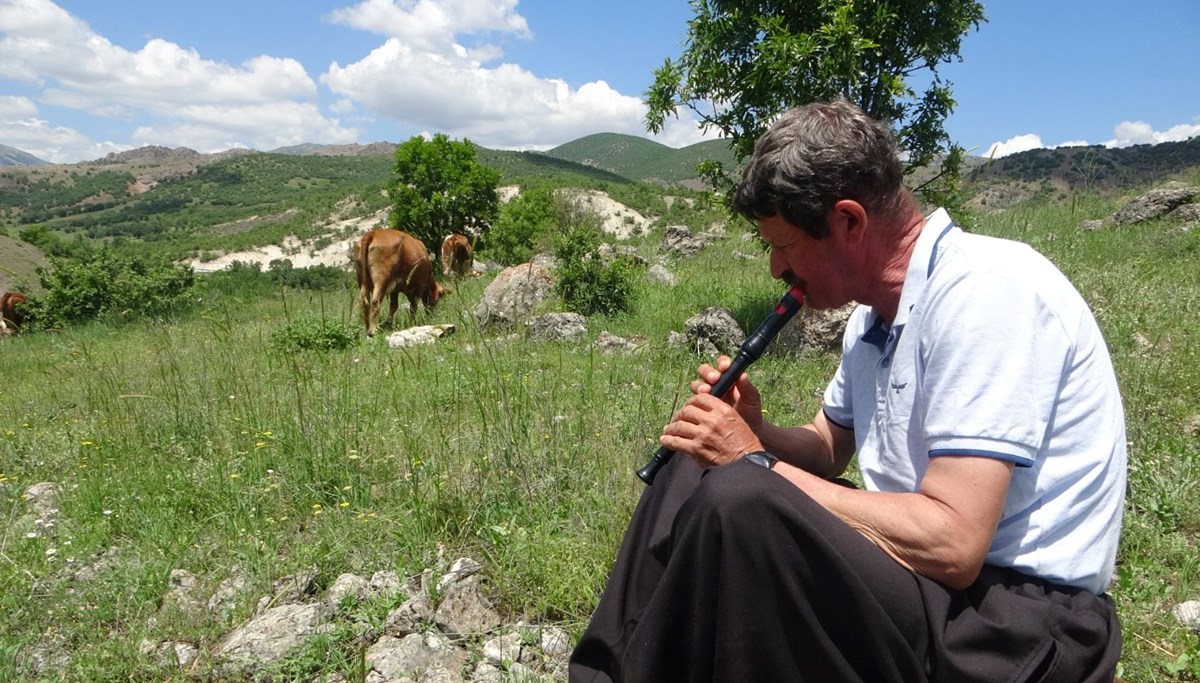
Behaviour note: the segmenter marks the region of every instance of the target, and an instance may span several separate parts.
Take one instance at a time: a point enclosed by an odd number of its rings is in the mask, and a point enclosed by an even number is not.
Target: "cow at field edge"
[[[445,277],[455,276],[460,277],[464,276],[471,272],[474,261],[472,245],[466,236],[458,233],[452,233],[444,239],[441,247],[442,265],[442,272]]]
[[[27,299],[24,294],[17,292],[8,292],[0,296],[0,327],[4,328],[10,333],[14,333],[18,331],[24,320],[24,313],[18,310],[18,305],[24,303]]]
[[[398,307],[398,297],[403,292],[410,302],[410,318],[415,318],[418,298],[423,302],[427,310],[432,310],[446,291],[434,279],[430,255],[422,242],[410,234],[392,229],[373,229],[364,234],[354,246],[353,255],[359,288],[363,319],[368,337],[374,335],[379,311],[385,295],[389,297],[389,311],[385,326],[391,326]]]

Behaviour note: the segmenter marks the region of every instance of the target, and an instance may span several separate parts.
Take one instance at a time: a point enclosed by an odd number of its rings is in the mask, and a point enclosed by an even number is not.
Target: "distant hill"
[[[1200,136],[1185,141],[1138,145],[1122,148],[1107,148],[1100,145],[1031,150],[992,160],[976,158],[972,160],[973,169],[965,176],[970,183],[980,185],[1006,181],[1040,182],[1048,181],[1062,188],[1076,190],[1105,191],[1143,186],[1192,168],[1200,168]]]
[[[602,133],[587,136],[548,150],[546,155],[583,165],[605,170],[637,182],[655,181],[669,183],[677,183],[696,178],[695,165],[704,160],[720,161],[729,169],[735,165],[734,155],[724,140],[708,141],[677,149],[638,136],[610,133]]]
[[[15,148],[0,144],[0,166],[13,166],[17,165],[34,166],[48,165],[50,163],[24,151]]]

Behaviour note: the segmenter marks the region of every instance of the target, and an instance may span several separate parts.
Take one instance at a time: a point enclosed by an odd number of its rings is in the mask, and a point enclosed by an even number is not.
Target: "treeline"
[[[1033,182],[1054,178],[1064,181],[1073,189],[1086,190],[1119,189],[1146,185],[1183,170],[1200,167],[1200,136],[1185,141],[1138,145],[1122,148],[1107,148],[1101,145],[1029,150],[990,161],[972,170],[967,179],[974,183],[1006,179],[1014,179]]]
[[[15,217],[17,223],[26,225],[74,215],[105,210],[117,205],[128,196],[128,187],[135,179],[128,173],[90,170],[85,173],[72,172],[66,182],[54,182],[45,177],[32,180],[23,173],[10,171],[0,172],[0,206],[4,207],[4,213]]]

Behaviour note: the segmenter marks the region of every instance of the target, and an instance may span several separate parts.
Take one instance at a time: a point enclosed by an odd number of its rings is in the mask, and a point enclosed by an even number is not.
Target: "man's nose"
[[[769,263],[772,277],[776,279],[783,279],[784,275],[788,270],[788,265],[784,254],[784,250],[777,248],[772,248],[770,252]]]

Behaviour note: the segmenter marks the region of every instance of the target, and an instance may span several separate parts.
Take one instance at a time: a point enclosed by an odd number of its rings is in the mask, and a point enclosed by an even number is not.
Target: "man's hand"
[[[757,430],[763,421],[761,395],[748,378],[747,373],[742,373],[735,383],[721,399],[733,407],[752,430]],[[717,358],[716,367],[704,363],[696,370],[699,380],[691,382],[691,390],[694,394],[711,393],[712,387],[732,363],[732,359],[728,356],[722,355]]]
[[[706,392],[700,392],[689,399],[664,428],[660,441],[663,446],[692,457],[701,467],[720,466],[738,459],[745,453],[763,448],[762,443],[735,409],[730,405]]]

